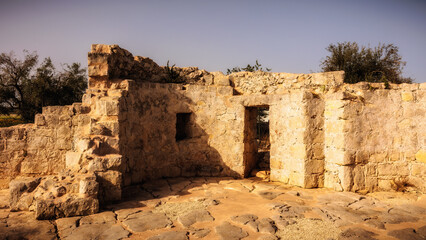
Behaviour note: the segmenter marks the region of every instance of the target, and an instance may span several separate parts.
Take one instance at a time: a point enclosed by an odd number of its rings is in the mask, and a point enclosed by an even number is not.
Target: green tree
[[[270,70],[272,69],[268,68],[263,69],[262,65],[258,63],[258,61],[257,59],[254,65],[252,65],[248,64],[247,66],[242,68],[238,67],[235,67],[231,69],[227,69],[227,75],[232,74],[230,73],[245,71],[249,72],[260,71],[272,71]]]
[[[379,44],[377,47],[373,48],[362,46],[360,48],[356,42],[342,42],[344,43],[330,44],[326,49],[330,54],[325,60],[321,62],[322,71],[334,71],[345,70],[345,83],[355,83],[363,81],[369,82],[402,83],[411,83],[413,79],[402,77],[402,70],[406,63],[402,59],[398,52],[398,47],[392,44]]]
[[[70,65],[66,65],[62,71],[58,72],[54,66],[50,58],[46,58],[38,68],[36,68],[38,57],[36,53],[29,53],[24,51],[25,55],[24,60],[17,59],[13,53],[7,54],[3,52],[0,56],[0,114],[6,114],[15,113],[20,115],[24,120],[29,121],[33,120],[35,114],[41,111],[42,107],[52,105],[65,105],[80,101],[87,85],[86,69],[80,69],[80,64],[74,63]]]

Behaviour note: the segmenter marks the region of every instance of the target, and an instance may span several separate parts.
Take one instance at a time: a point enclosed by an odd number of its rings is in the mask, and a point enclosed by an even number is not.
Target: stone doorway
[[[255,176],[257,172],[262,172],[262,175],[265,175],[269,176],[270,172],[270,145],[269,122],[269,106],[257,106],[253,107],[245,107],[244,134],[244,177]]]

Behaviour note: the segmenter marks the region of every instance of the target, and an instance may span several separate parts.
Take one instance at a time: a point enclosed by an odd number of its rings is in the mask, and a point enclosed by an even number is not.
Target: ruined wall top
[[[289,89],[298,89],[302,88],[315,89],[322,91],[345,89],[353,91],[360,90],[393,89],[423,89],[425,84],[403,84],[399,85],[395,84],[370,83],[348,84],[344,84],[344,71],[327,72],[306,74],[263,72],[261,71],[253,72],[239,72],[225,75],[221,72],[209,72],[201,70],[196,67],[188,67],[160,66],[148,57],[133,56],[130,52],[115,45],[93,44],[88,55],[89,87],[95,83],[101,81],[113,81],[119,79],[129,79],[139,82],[175,83],[205,85],[228,86],[233,87],[235,94],[269,94],[280,93]]]

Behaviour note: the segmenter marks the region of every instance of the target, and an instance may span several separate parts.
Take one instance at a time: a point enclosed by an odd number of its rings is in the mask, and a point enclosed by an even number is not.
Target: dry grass
[[[26,123],[19,115],[0,115],[0,127],[7,127]]]
[[[289,225],[282,230],[277,232],[277,236],[281,239],[292,240],[318,240],[333,239],[337,239],[341,231],[341,230],[329,222],[324,221],[316,219],[299,219],[296,224]]]

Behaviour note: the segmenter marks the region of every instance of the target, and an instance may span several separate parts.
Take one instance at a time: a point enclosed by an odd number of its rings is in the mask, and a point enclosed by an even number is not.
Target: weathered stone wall
[[[280,100],[273,104],[270,109],[270,118],[271,150],[270,154],[271,170],[271,180],[275,181],[279,181],[308,188],[323,186],[323,172],[324,168],[323,143],[323,116],[324,104],[320,97],[308,91],[298,90],[293,90],[287,94],[280,96]]]
[[[71,149],[73,132],[72,123],[72,119],[76,113],[73,106],[53,106],[43,108],[43,113],[36,115],[34,124],[26,124],[0,129],[1,140],[0,141],[0,188],[7,188],[9,181],[17,176],[39,176],[55,174],[59,172],[65,168],[65,155],[67,151]]]
[[[426,132],[425,112],[426,108],[425,88],[424,84],[410,84],[397,86],[392,89],[385,89],[381,86],[374,86],[364,83],[354,85],[346,85],[342,91],[331,94],[327,97],[325,113],[325,145],[326,171],[325,186],[339,190],[354,191],[400,190],[405,187],[414,187],[418,190],[424,192],[426,188],[425,180],[426,166],[425,162]]]
[[[242,175],[243,170],[241,153],[243,148],[242,143],[242,116],[244,108],[231,103],[228,98],[232,95],[232,88],[224,86],[211,86],[147,83],[135,83],[129,89],[122,101],[127,108],[120,113],[120,141],[121,151],[127,163],[124,180],[126,185],[141,182],[147,179],[154,179],[164,177],[193,176],[235,176]],[[187,129],[187,138],[180,140],[176,140],[176,119],[178,113],[190,113]]]

